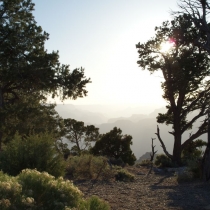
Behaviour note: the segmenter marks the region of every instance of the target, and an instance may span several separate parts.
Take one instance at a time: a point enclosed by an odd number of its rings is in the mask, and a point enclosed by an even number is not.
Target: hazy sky
[[[75,101],[65,101],[65,103],[80,104],[124,104],[147,105],[152,104],[159,107],[166,103],[162,98],[162,91],[160,87],[161,78],[156,75],[150,75],[147,71],[143,71],[137,64],[138,56],[137,50],[135,46],[138,42],[145,42],[155,34],[154,30],[155,26],[160,26],[163,21],[171,19],[170,10],[177,10],[177,0],[151,0],[147,1],[139,0],[61,0],[34,0],[35,6],[35,10],[34,14],[37,22],[43,29],[50,34],[50,38],[46,43],[46,47],[50,53],[53,50],[59,50],[60,62],[64,64],[69,64],[71,70],[82,67],[85,68],[85,75],[91,78],[92,83],[87,86],[88,94],[87,98],[78,99]]]

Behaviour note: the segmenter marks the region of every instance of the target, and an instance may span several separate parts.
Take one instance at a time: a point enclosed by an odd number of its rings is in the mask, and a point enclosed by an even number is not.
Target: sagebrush
[[[85,200],[82,193],[78,188],[74,186],[72,182],[68,180],[64,180],[62,177],[56,178],[46,172],[40,172],[36,170],[24,169],[18,176],[14,177],[9,176],[0,172],[0,209],[3,210],[26,209],[35,210],[69,210],[73,209],[78,210],[108,210],[110,209],[108,204],[102,200],[95,196]]]
[[[45,171],[52,175],[57,177],[65,175],[65,162],[63,157],[56,149],[53,135],[48,133],[44,133],[37,135],[31,135],[23,138],[20,135],[16,134],[13,140],[7,144],[5,150],[0,153],[0,167],[3,172],[7,173],[14,176],[18,175],[22,170],[27,168],[34,169],[36,168],[39,171]]]

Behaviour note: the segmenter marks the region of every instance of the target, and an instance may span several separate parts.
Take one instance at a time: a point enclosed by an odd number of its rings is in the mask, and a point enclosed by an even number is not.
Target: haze
[[[148,1],[136,0],[129,1],[121,0],[109,0],[105,1],[91,0],[88,1],[80,0],[75,1],[71,0],[64,0],[60,1],[52,0],[50,2],[41,0],[35,0],[35,9],[34,14],[38,24],[47,32],[51,35],[45,46],[48,51],[59,50],[60,58],[60,62],[64,64],[69,64],[72,70],[81,67],[85,68],[85,75],[91,78],[92,83],[87,86],[88,96],[84,98],[73,101],[67,100],[63,102],[66,104],[81,104],[85,105],[96,104],[105,104],[122,106],[151,106],[158,108],[166,104],[162,97],[162,91],[160,87],[161,75],[156,74],[151,76],[147,71],[143,71],[137,66],[138,55],[135,45],[139,42],[145,42],[155,34],[154,27],[161,25],[162,21],[171,20],[170,10],[177,10],[177,0],[162,0],[158,2],[155,0]],[[57,103],[60,103],[59,99],[55,99]],[[51,98],[50,102],[55,102]]]
[[[159,1],[153,0],[148,1],[136,0],[127,1],[125,0],[108,0],[104,1],[92,0],[87,1],[81,0],[65,0],[59,1],[53,0],[49,1],[35,0],[35,9],[34,13],[36,21],[44,30],[50,34],[50,38],[47,42],[45,46],[48,51],[58,50],[61,64],[69,64],[71,70],[82,67],[85,68],[85,76],[92,79],[92,83],[87,86],[88,96],[84,98],[80,98],[76,100],[66,100],[62,103],[57,97],[54,101],[50,97],[48,101],[59,104],[56,109],[62,117],[67,118],[68,117],[83,121],[87,124],[93,124],[99,127],[101,133],[109,132],[114,126],[121,128],[124,134],[129,134],[133,136],[133,144],[132,148],[137,158],[146,152],[151,151],[151,138],[155,138],[156,126],[156,117],[158,112],[163,112],[166,104],[162,97],[161,85],[162,77],[160,74],[149,75],[148,71],[144,71],[137,66],[138,54],[135,45],[139,42],[145,42],[155,35],[154,27],[161,25],[163,21],[171,20],[170,10],[178,10],[177,0],[163,0]],[[170,153],[171,152],[173,140],[168,133],[170,127],[160,125],[162,137]],[[158,140],[156,143],[159,154],[163,152]],[[206,140],[205,134],[202,139]]]

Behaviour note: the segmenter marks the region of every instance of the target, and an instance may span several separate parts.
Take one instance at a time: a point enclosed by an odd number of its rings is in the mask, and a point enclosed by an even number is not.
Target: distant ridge
[[[149,159],[150,161],[151,155],[150,157],[151,152],[147,152],[141,156],[136,162],[136,163],[140,163],[144,160]],[[157,155],[156,153],[154,156],[154,160]]]
[[[63,118],[72,118],[81,121],[85,122],[87,124],[92,124],[99,128],[99,131],[101,134],[106,133],[113,129],[115,126],[121,129],[123,134],[127,134],[133,136],[131,148],[136,156],[137,159],[143,155],[147,151],[151,151],[151,138],[155,138],[154,145],[156,145],[155,149],[159,151],[156,153],[163,153],[162,147],[161,147],[159,142],[155,135],[157,127],[156,116],[157,118],[158,113],[165,113],[166,109],[163,107],[159,109],[156,109],[149,114],[148,115],[134,112],[138,109],[130,109],[129,113],[133,114],[125,118],[125,116],[114,118],[108,118],[106,112],[99,112],[101,105],[98,109],[96,105],[92,111],[90,106],[88,110],[81,109],[81,106],[74,105],[70,105],[57,105],[55,109]],[[171,126],[167,126],[164,124],[159,124],[161,138],[162,138],[164,142],[169,153],[173,152],[172,151],[173,145],[173,136],[167,132],[172,130]],[[183,141],[188,138],[191,131],[184,133],[183,137]],[[199,137],[199,139],[206,141],[208,136],[206,134]],[[194,128],[199,126],[199,121],[195,123]],[[192,114],[189,118],[193,116]]]
[[[56,106],[55,109],[59,114],[62,118],[67,119],[65,118],[70,118],[74,119],[78,121],[82,121],[86,123],[87,124],[99,124],[107,122],[108,119],[101,113],[87,111],[78,109],[78,107],[74,105],[69,104],[65,105],[60,104]]]

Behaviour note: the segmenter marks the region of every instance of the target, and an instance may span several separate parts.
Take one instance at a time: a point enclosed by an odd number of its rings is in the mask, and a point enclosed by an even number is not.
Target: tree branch
[[[181,146],[181,150],[183,150],[189,143],[197,138],[202,135],[206,133],[207,133],[207,131],[208,119],[205,119],[203,123],[199,128],[195,134],[190,135],[189,139],[188,139],[185,141],[184,142]]]
[[[168,152],[166,149],[165,145],[160,136],[160,133],[158,125],[157,126],[157,133],[154,133],[157,135],[159,142],[160,140],[161,146],[162,147],[165,154],[170,158],[174,157],[170,154]]]
[[[185,115],[191,111],[195,111],[191,109],[194,108],[196,104],[200,99],[205,97],[205,98],[205,101],[206,99],[205,95],[206,97],[206,94],[210,91],[210,87],[207,88],[207,89],[199,93],[199,95],[196,95],[196,96],[195,100],[192,101],[190,105],[187,106],[187,107],[182,113],[181,117],[185,116]],[[208,96],[207,99],[209,98]]]
[[[151,172],[153,167],[153,163],[154,157],[157,152],[157,151],[154,150],[155,147],[153,143],[155,139],[156,138],[152,138],[152,146],[151,144],[152,148],[152,154],[150,153],[151,158],[150,161],[151,162],[150,169],[146,175],[146,178]]]

